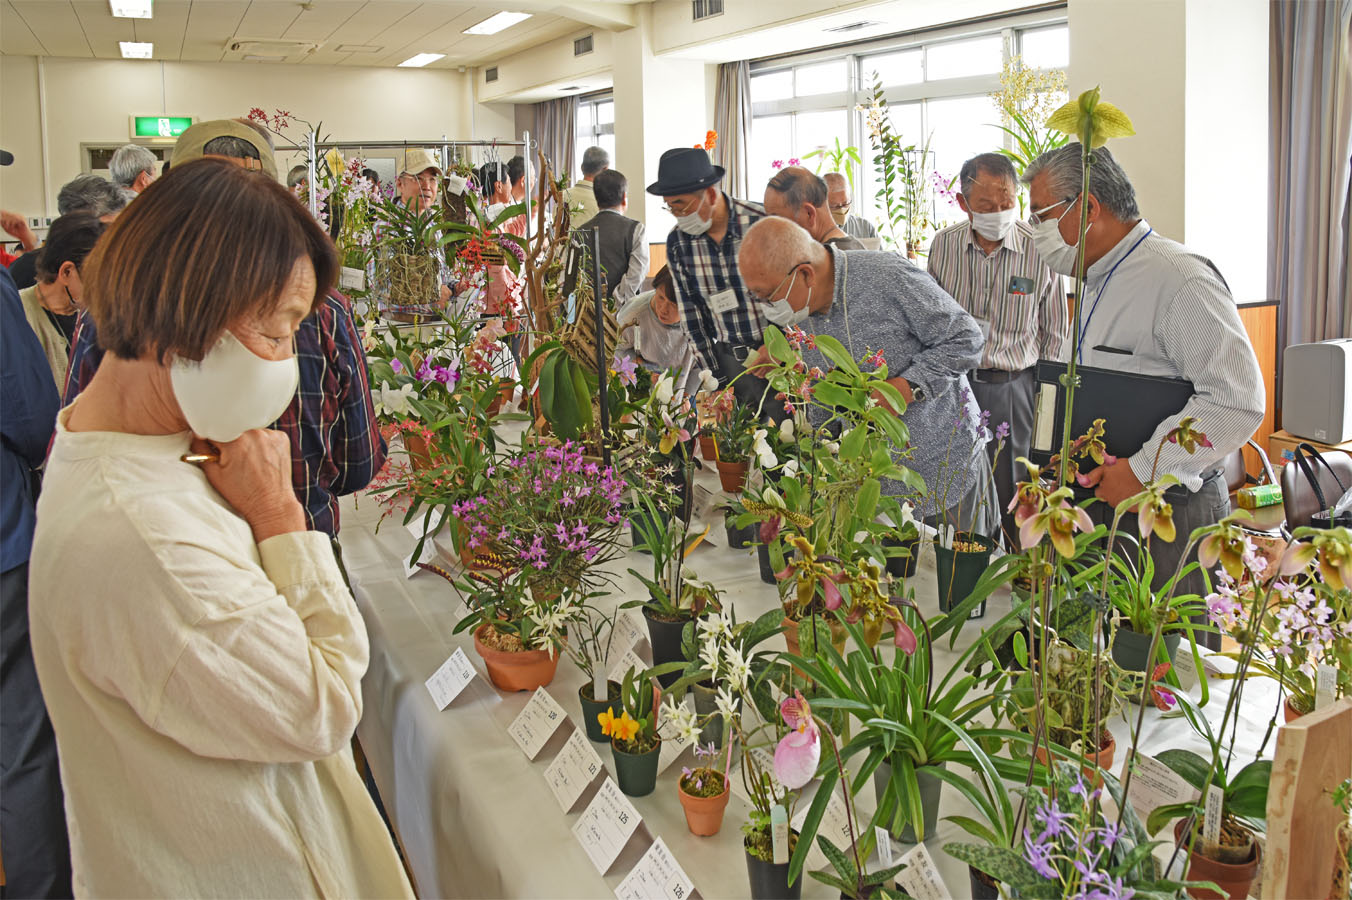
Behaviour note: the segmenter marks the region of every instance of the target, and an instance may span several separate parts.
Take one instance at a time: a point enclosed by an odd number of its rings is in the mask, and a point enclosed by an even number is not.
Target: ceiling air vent
[[[876,21],[861,20],[859,21],[835,27],[825,29],[825,31],[833,33],[847,33],[880,25],[884,23]]]
[[[723,14],[724,10],[724,0],[692,0],[693,14],[693,20],[697,21],[719,15]]]
[[[496,66],[485,68],[485,83],[491,83],[498,80],[498,67]]]
[[[593,52],[593,35],[589,34],[585,36],[574,40],[574,55],[578,56]]]

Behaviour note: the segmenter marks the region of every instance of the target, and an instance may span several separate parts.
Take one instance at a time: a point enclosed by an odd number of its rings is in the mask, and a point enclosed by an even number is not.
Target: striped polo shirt
[[[928,256],[928,272],[971,316],[991,323],[979,368],[1018,371],[1032,367],[1039,359],[1064,360],[1069,332],[1066,296],[1059,276],[1052,272],[1034,250],[1030,227],[1018,221],[993,253],[988,257],[975,240],[968,220],[937,232]]]

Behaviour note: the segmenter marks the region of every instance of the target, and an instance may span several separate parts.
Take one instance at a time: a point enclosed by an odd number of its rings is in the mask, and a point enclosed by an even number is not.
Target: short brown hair
[[[676,299],[674,285],[674,280],[672,275],[668,266],[665,265],[653,276],[652,287],[654,291],[665,288],[669,296],[673,301]]]
[[[136,359],[151,351],[164,363],[169,353],[199,361],[227,328],[249,313],[265,314],[274,308],[300,257],[311,260],[317,284],[312,308],[320,303],[337,278],[338,258],[329,237],[291,193],[275,181],[226,160],[206,158],[183,164],[151,184],[113,225],[82,266],[86,304],[96,326],[100,346],[121,358]]]

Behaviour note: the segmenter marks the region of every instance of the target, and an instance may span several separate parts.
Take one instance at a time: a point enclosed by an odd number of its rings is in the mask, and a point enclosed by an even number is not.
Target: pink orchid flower
[[[777,744],[773,762],[775,774],[782,785],[791,790],[799,789],[805,785],[815,776],[821,756],[820,734],[812,715],[810,706],[800,691],[795,690],[795,696],[782,701],[780,708],[781,715],[790,732]]]

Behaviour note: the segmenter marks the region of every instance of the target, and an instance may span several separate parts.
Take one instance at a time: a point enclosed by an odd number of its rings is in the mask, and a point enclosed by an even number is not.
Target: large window
[[[1064,69],[1069,59],[1068,27],[1053,14],[1026,16],[887,42],[869,42],[844,50],[753,63],[751,86],[753,121],[749,157],[752,200],[759,200],[764,183],[774,174],[775,165],[796,157],[818,172],[830,171],[830,160],[803,158],[816,149],[834,150],[837,144],[857,147],[865,162],[854,171],[854,212],[871,219],[882,218],[875,206],[875,176],[863,108],[871,99],[875,80],[881,85],[895,130],[917,150],[912,157],[927,183],[947,186],[954,180],[963,161],[979,152],[1012,147],[1009,137],[999,128],[1000,115],[990,95],[1000,89],[1001,69],[1012,56],[1020,55],[1026,67]],[[963,215],[942,191],[934,191],[929,218],[940,225],[956,221]]]
[[[581,160],[586,149],[593,146],[600,146],[610,154],[612,167],[618,168],[615,160],[614,105],[613,96],[609,93],[580,98],[578,104],[575,140],[573,182],[581,178]]]

